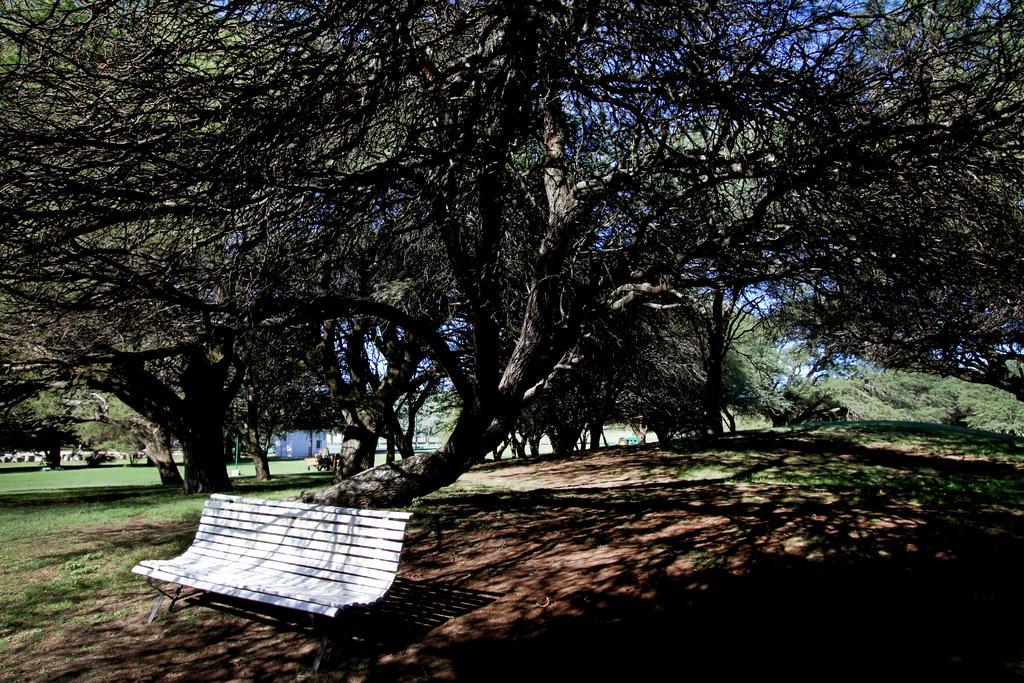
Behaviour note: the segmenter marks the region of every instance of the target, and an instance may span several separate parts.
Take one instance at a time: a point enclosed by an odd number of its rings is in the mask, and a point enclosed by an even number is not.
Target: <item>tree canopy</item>
[[[972,253],[981,268],[999,231],[1014,202],[987,202],[1020,181],[1024,18],[1014,2],[625,2],[617,0],[514,2],[242,2],[50,3],[24,0],[0,18],[0,201],[10,209],[1,215],[0,329],[22,363],[101,384],[187,442],[186,478],[196,492],[230,485],[210,461],[247,372],[243,348],[264,329],[300,324],[347,332],[323,347],[354,352],[334,376],[351,386],[370,328],[389,336],[378,385],[349,400],[349,412],[432,365],[459,398],[460,416],[443,448],[345,478],[309,500],[370,504],[405,502],[453,480],[503,439],[523,410],[584,366],[600,330],[636,318],[638,309],[687,308],[725,291],[823,291],[857,281],[905,282],[924,263],[939,286],[963,286],[947,269],[950,253]],[[353,437],[375,440],[392,419],[362,419]]]

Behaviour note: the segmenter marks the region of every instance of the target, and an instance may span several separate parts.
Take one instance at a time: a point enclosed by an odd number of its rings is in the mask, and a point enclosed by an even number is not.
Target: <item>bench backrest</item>
[[[352,590],[375,594],[382,593],[390,587],[397,573],[405,530],[412,513],[345,508],[214,494],[205,506],[190,553],[212,558],[259,564],[267,569],[343,583]]]

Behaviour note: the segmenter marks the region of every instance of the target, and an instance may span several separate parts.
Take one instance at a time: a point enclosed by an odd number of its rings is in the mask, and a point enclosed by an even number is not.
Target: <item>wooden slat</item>
[[[300,610],[335,617],[340,608],[292,598],[284,598],[277,596],[220,585],[207,580],[183,577],[157,569],[137,565],[132,571],[138,574],[155,579],[192,587],[207,591]]]
[[[256,541],[250,541],[203,532],[198,532],[195,540],[214,545],[227,546],[237,550],[242,549],[267,553],[280,553],[297,562],[302,560],[325,561],[333,563],[340,572],[381,578],[396,574],[398,563],[356,557],[313,550],[299,553],[288,547]]]
[[[204,513],[202,518],[217,518],[229,523],[237,522],[254,523],[271,523],[312,532],[318,532],[352,536],[371,542],[383,540],[399,543],[404,539],[405,529],[387,529],[362,526],[357,524],[331,523],[320,521],[313,522],[318,526],[313,527],[309,524],[298,524],[307,521],[286,516],[274,516],[269,518],[265,515],[261,515],[265,520],[251,519],[254,515],[250,513],[242,514],[227,510],[212,510]]]
[[[401,541],[406,535],[406,529],[381,529],[380,527],[353,525],[358,532],[350,533],[346,530],[349,525],[321,519],[306,519],[294,516],[277,514],[265,510],[261,512],[244,512],[229,509],[208,507],[203,510],[203,517],[215,517],[237,521],[258,523],[286,524],[291,527],[306,529],[313,531],[324,531],[356,537],[361,541],[374,542],[383,541],[400,547]]]
[[[340,608],[292,598],[288,598],[217,584],[208,580],[180,576],[159,570],[138,565],[132,571],[138,574],[162,581],[174,583],[224,595],[252,600],[257,602],[295,609],[307,612],[321,614],[331,617],[335,617],[340,612]]]
[[[396,571],[399,563],[398,553],[391,558],[375,558],[351,553],[349,547],[315,542],[304,544],[294,544],[290,538],[281,542],[276,539],[268,540],[247,532],[222,533],[222,529],[215,527],[199,527],[196,538],[230,545],[240,548],[248,548],[268,552],[281,552],[301,559],[328,560],[344,566],[358,566],[392,573]]]
[[[351,515],[332,515],[318,511],[286,510],[275,510],[269,507],[246,504],[231,504],[218,501],[208,501],[203,510],[219,510],[224,515],[232,516],[237,513],[271,514],[280,519],[297,519],[321,521],[351,528],[353,533],[370,533],[385,538],[400,540],[403,536],[407,522],[403,520],[391,520],[372,517],[363,517]]]
[[[226,546],[202,542],[190,548],[180,557],[199,555],[236,562],[240,565],[266,566],[275,570],[300,574],[328,581],[366,586],[377,588],[390,586],[394,581],[394,574],[370,569],[353,568],[354,570],[341,571],[331,567],[327,568],[294,563],[278,554],[267,557],[252,556],[251,551],[242,551]]]
[[[258,503],[215,499],[207,501],[206,506],[223,509],[253,512],[269,512],[275,516],[334,521],[338,523],[350,523],[379,528],[385,528],[401,530],[407,525],[409,513],[402,513],[402,517],[393,518],[388,516],[361,514],[361,511],[342,508],[331,508],[316,505],[317,509],[306,509],[274,505],[275,501],[263,501]]]
[[[383,597],[385,591],[355,591],[342,587],[326,590],[322,582],[316,584],[299,582],[281,583],[279,574],[272,576],[255,572],[247,572],[241,573],[220,567],[196,564],[187,567],[177,566],[161,566],[154,569],[185,580],[202,580],[221,586],[263,594],[279,598],[296,600],[341,609],[349,606],[373,604]]]
[[[382,537],[381,532],[385,532],[388,536],[403,537],[405,533],[394,530],[383,530],[357,526],[351,534],[348,525],[342,525],[261,514],[260,515],[248,513],[243,514],[220,510],[208,510],[202,515],[201,522],[208,522],[222,526],[236,526],[240,528],[252,530],[273,526],[280,530],[273,533],[362,546],[400,552],[402,545],[401,541]]]
[[[217,540],[209,540],[197,538],[186,552],[194,549],[251,558],[256,561],[274,561],[284,565],[318,570],[341,576],[361,577],[366,579],[390,583],[398,572],[385,570],[355,566],[349,562],[347,557],[335,558],[314,558],[307,556],[292,555],[276,549],[269,551],[221,543]]]
[[[321,511],[332,513],[355,514],[380,517],[388,519],[407,520],[411,517],[413,513],[387,510],[378,510],[347,508],[289,501],[253,498],[223,494],[211,494],[211,500],[229,501],[267,506],[274,506],[298,510]]]
[[[375,589],[385,590],[391,586],[394,578],[373,578],[343,573],[331,570],[284,562],[273,557],[263,558],[220,550],[209,547],[201,547],[193,546],[177,559],[183,559],[196,556],[233,561],[239,566],[247,566],[251,565],[271,568],[286,573],[294,573],[340,583],[349,583]]]
[[[226,526],[205,521],[199,525],[199,530],[209,533],[213,533],[247,540],[260,541],[303,550],[317,550],[334,553],[338,555],[347,555],[371,558],[397,563],[401,553],[341,543],[305,538],[301,536],[282,533],[276,533],[273,529],[259,528],[255,530],[240,528],[236,526]],[[277,527],[282,531],[287,531],[287,527]]]
[[[227,577],[223,583],[245,587],[244,583],[249,580],[260,587],[272,587],[287,596],[321,603],[328,598],[335,599],[339,596],[346,601],[350,595],[371,596],[367,599],[375,600],[384,595],[390,587],[389,583],[377,582],[373,586],[346,580],[328,580],[318,577],[283,571],[270,565],[238,562],[234,559],[194,554],[173,559],[168,566],[160,565],[163,570],[179,569],[190,575],[201,576],[222,572]]]
[[[204,561],[193,560],[180,565],[172,561],[149,564],[150,568],[186,579],[197,579],[228,587],[340,608],[357,604],[369,604],[380,599],[386,591],[357,587],[344,584],[334,584],[293,574],[287,575],[251,569],[240,569],[229,562],[208,560]]]

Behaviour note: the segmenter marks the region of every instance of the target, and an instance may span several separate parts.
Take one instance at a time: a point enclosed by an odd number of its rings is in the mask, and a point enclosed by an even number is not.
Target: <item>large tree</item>
[[[443,450],[397,468],[372,471],[312,498],[328,501],[412,496],[453,478],[491,446],[526,402],[574,365],[578,342],[592,320],[643,302],[665,305],[687,288],[709,286],[747,268],[748,285],[776,271],[782,276],[830,267],[858,236],[872,243],[885,238],[888,226],[868,220],[831,223],[820,212],[837,204],[829,184],[839,177],[852,186],[887,183],[906,192],[917,188],[900,184],[901,174],[925,175],[939,159],[982,159],[1000,152],[1018,125],[1019,105],[994,109],[1021,56],[1005,50],[1019,17],[959,9],[940,17],[936,28],[927,8],[910,5],[858,16],[800,5],[756,7],[735,3],[706,10],[652,5],[626,8],[604,3],[569,7],[558,5],[507,16],[499,4],[465,12],[446,34],[436,24],[412,26],[412,48],[421,43],[417,75],[425,92],[419,114],[435,125],[446,165],[423,177],[432,209],[425,216],[466,299],[463,326],[472,333],[470,365],[448,364],[465,393],[464,418]],[[706,221],[710,194],[729,184],[744,189],[744,207],[726,224]],[[963,80],[935,78],[933,72],[968,54],[988,77],[974,82],[966,99]],[[471,48],[458,42],[473,35],[472,59],[461,58]],[[930,194],[913,207],[924,214]],[[727,254],[729,269],[718,265]]]
[[[211,319],[232,332],[290,314],[316,320],[373,319],[411,338],[443,371],[460,397],[461,415],[443,448],[351,477],[307,499],[364,504],[402,503],[452,481],[501,440],[524,408],[579,364],[595,322],[646,305],[671,306],[696,288],[745,286],[847,264],[891,240],[890,221],[901,213],[927,213],[941,195],[918,191],[934,182],[982,184],[1019,170],[1002,160],[1020,138],[1021,19],[1015,7],[997,3],[621,2],[327,3],[156,2],[21,10],[4,24],[9,65],[3,70],[0,193],[13,210],[2,225],[16,236],[5,256],[6,289],[19,300],[38,301],[41,288],[51,306],[98,311],[97,296],[115,292]],[[394,299],[388,281],[363,289],[349,276],[320,277],[322,256],[365,261],[381,243],[394,246],[391,284],[410,281],[418,300]],[[890,200],[878,217],[852,211],[850,197],[868,196],[882,187]],[[122,264],[105,250],[121,235],[132,235],[145,257]],[[289,273],[268,273],[265,263],[288,263]]]

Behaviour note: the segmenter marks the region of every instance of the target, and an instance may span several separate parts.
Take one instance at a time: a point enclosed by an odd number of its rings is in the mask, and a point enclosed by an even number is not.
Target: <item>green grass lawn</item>
[[[131,465],[123,460],[90,468],[81,463],[67,463],[61,470],[43,471],[38,463],[6,463],[0,466],[0,494],[44,490],[59,490],[92,487],[122,487],[159,485],[159,477],[156,468],[141,464]],[[308,473],[307,467],[302,458],[293,459],[271,460],[270,467],[272,475],[286,475]],[[239,464],[242,480],[256,476],[253,463],[244,461]],[[378,465],[385,459],[382,454],[378,459]],[[228,469],[235,469],[232,462]]]
[[[26,471],[23,467],[16,471],[0,471],[0,493],[73,489],[89,487],[115,487],[134,486],[145,487],[159,484],[159,476],[155,468],[142,465],[133,465],[109,463],[91,469],[75,462],[56,471],[42,471],[38,468]],[[272,463],[272,473],[291,474],[306,471],[306,465],[300,460],[296,462],[287,461]],[[239,467],[243,477],[254,477],[254,466],[249,462]]]
[[[834,435],[846,441],[863,445],[892,444],[899,447],[913,449],[926,448],[934,452],[964,454],[1004,458],[1024,455],[1024,441],[1004,435],[958,427],[931,423],[880,421],[855,421],[811,424],[780,428],[776,431],[788,432],[796,434]]]
[[[123,598],[136,596],[146,587],[129,569],[141,559],[174,556],[188,545],[207,495],[185,496],[178,489],[151,484],[155,473],[147,468],[107,466],[101,468],[39,473],[0,473],[0,479],[15,478],[18,484],[8,484],[0,497],[0,658],[11,645],[30,645],[55,632],[66,632],[69,637],[84,626],[93,626],[124,617]],[[273,463],[274,480],[265,484],[245,476],[235,479],[236,493],[271,498],[295,497],[301,490],[325,486],[330,480],[329,473],[307,473],[301,462]]]
[[[722,440],[717,449],[695,454],[677,474],[684,481],[752,482],[870,493],[885,492],[916,504],[984,504],[1016,508],[1024,506],[1024,480],[1011,469],[1008,476],[997,475],[999,463],[1010,465],[1024,462],[1022,445],[1007,436],[936,424],[864,421],[814,424],[737,433]],[[954,462],[969,460],[989,467],[958,467]],[[781,458],[774,451],[783,446],[791,451]],[[926,454],[939,457],[926,460],[919,456]],[[910,458],[899,457],[906,452]]]

